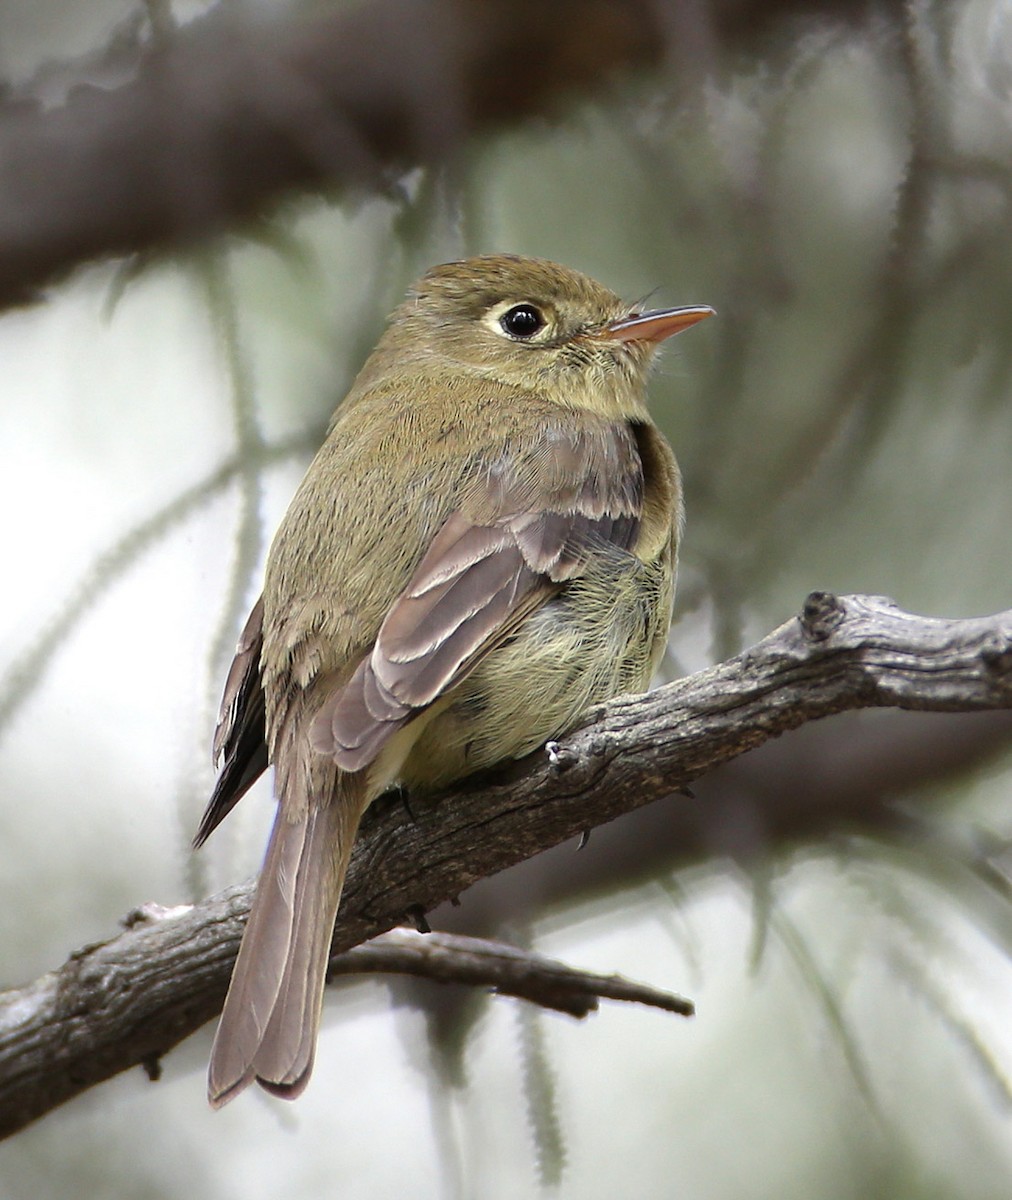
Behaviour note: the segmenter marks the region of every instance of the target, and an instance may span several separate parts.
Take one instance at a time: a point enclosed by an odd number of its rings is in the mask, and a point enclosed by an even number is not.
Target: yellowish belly
[[[521,757],[573,727],[585,710],[619,694],[645,690],[663,652],[669,628],[674,579],[672,567],[664,561],[646,565],[629,555],[616,551],[533,614],[507,642],[493,651],[447,698],[419,733],[398,775],[409,789],[431,789],[508,759]]]

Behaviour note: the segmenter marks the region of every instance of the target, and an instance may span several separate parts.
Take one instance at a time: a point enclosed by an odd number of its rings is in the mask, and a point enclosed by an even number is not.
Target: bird
[[[345,396],[279,527],[267,556],[263,593],[250,613],[226,679],[213,748],[220,772],[193,844],[199,847],[268,766],[273,765],[276,815],[211,1052],[207,1098],[217,1109],[255,1081],[271,1094],[292,1100],[304,1090],[313,1067],[331,939],[356,831],[368,805],[391,786],[424,793],[535,750],[573,728],[584,711],[621,693],[645,690],[664,650],[670,625],[682,515],[681,481],[674,453],[646,409],[646,379],[660,343],[714,313],[705,304],[642,312],[587,275],[547,260],[497,253],[436,265],[411,287]]]

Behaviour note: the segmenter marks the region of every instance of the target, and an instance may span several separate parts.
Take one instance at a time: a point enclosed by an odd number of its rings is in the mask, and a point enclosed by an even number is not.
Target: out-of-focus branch
[[[660,49],[648,3],[617,4],[612,0],[565,0],[553,5],[492,0],[385,0],[320,15],[263,20],[230,5],[182,29],[142,59],[136,78],[117,88],[78,87],[58,109],[45,111],[22,107],[3,113],[0,129],[0,307],[32,298],[34,291],[67,268],[96,257],[177,246],[255,218],[286,194],[390,187],[394,170],[446,160],[476,128],[524,118],[544,110],[556,95],[600,81],[616,65],[648,62]]]
[[[775,19],[810,9],[832,19],[860,21],[872,6],[831,0],[715,0],[689,9],[660,0],[467,0],[378,0],[354,8],[266,19],[229,5],[169,35],[141,57],[135,78],[117,87],[78,86],[60,106],[44,109],[24,100],[0,105],[0,309],[35,299],[42,288],[79,264],[101,257],[169,250],[264,216],[284,197],[312,193],[383,192],[404,168],[447,161],[476,133],[546,115],[564,98],[598,89],[620,68],[679,67],[679,47],[755,39]]]
[[[414,801],[411,816],[400,803],[376,804],[367,816],[356,849],[335,933],[334,952],[338,954],[400,924],[408,913],[429,910],[471,884],[597,824],[679,791],[692,779],[791,728],[848,709],[886,707],[945,712],[974,712],[1012,708],[1012,611],[985,618],[946,620],[912,616],[882,598],[812,594],[800,614],[742,655],[644,696],[620,698],[587,717],[592,722],[550,749],[483,780],[474,780],[432,801]],[[8,1134],[91,1085],[140,1062],[153,1069],[159,1057],[216,1013],[221,1004],[252,892],[244,885],[160,920],[141,923],[112,941],[80,950],[58,973],[0,997],[0,1134]]]

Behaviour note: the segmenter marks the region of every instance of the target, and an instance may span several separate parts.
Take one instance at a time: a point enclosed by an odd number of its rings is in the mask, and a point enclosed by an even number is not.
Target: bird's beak
[[[656,344],[716,313],[710,306],[687,306],[632,315],[612,322],[604,328],[599,336],[624,342],[646,342]]]

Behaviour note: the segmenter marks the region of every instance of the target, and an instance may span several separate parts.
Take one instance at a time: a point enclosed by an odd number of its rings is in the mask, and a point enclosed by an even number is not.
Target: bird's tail
[[[341,775],[324,803],[297,806],[300,811],[291,819],[292,804],[280,804],[212,1049],[208,1077],[208,1097],[213,1108],[221,1107],[255,1080],[273,1094],[291,1099],[301,1094],[309,1080],[314,1059],[331,938],[353,841],[363,809],[361,777]]]

